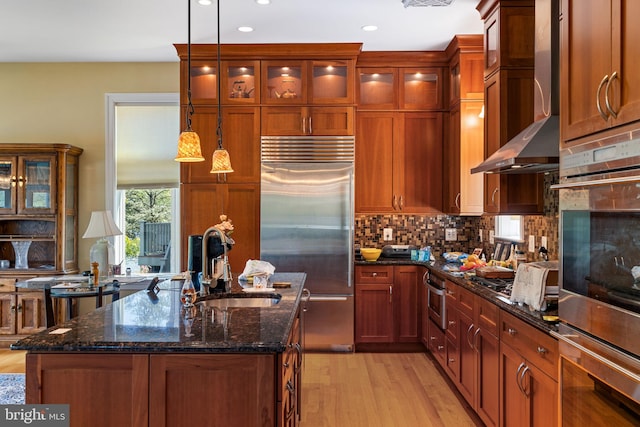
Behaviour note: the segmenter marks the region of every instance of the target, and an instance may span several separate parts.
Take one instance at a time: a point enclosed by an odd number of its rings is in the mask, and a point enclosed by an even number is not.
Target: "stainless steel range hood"
[[[536,88],[534,111],[536,121],[522,131],[479,165],[471,169],[471,173],[536,173],[557,170],[559,165],[559,40],[558,34],[559,28],[559,9],[558,0],[536,0],[535,5],[535,69],[534,76]]]

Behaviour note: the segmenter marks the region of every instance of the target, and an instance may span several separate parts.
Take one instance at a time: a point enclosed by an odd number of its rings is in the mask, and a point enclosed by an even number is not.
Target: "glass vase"
[[[31,244],[31,241],[27,240],[25,241],[13,241],[11,242],[13,246],[15,255],[15,269],[28,269],[28,254],[29,248]]]

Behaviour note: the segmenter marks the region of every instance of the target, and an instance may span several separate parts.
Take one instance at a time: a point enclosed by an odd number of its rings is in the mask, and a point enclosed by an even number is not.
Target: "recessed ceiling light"
[[[212,1],[210,0],[198,0],[198,3],[201,5],[203,5],[207,6],[212,4]]]
[[[243,32],[251,32],[255,30],[252,27],[248,26],[241,26],[237,28],[238,31]]]
[[[364,31],[370,32],[368,31],[375,31],[379,28],[375,25],[365,25],[360,28]]]
[[[257,4],[263,5],[267,5],[270,4],[270,0],[255,0]]]

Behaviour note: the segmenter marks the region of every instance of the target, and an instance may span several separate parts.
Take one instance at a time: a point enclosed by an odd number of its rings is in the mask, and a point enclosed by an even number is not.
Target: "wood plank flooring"
[[[477,416],[469,414],[458,396],[451,389],[431,358],[424,353],[376,353],[324,354],[305,354],[302,393],[302,427],[331,427],[335,426],[364,427],[410,427],[415,426],[432,427],[458,427],[482,425]]]
[[[305,354],[302,393],[302,418],[301,427],[419,427],[451,427],[482,426],[481,422],[456,393],[452,391],[448,382],[438,369],[430,356],[422,353],[310,353]],[[25,373],[25,352],[0,349],[0,373]]]

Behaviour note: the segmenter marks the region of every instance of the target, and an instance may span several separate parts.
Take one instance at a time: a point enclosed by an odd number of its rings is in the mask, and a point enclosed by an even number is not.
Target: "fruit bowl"
[[[381,249],[373,248],[362,248],[361,247],[360,252],[366,261],[372,262],[377,261],[381,253]]]

